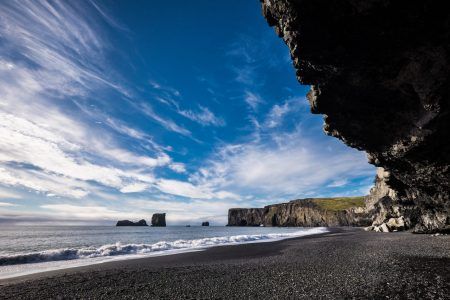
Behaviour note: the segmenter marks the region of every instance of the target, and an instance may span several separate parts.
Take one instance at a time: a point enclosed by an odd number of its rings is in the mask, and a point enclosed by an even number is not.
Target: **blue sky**
[[[0,7],[0,222],[20,224],[43,223],[88,224],[109,224],[118,219],[149,219],[153,212],[167,212],[168,224],[185,224],[208,220],[217,225],[225,225],[228,208],[261,206],[303,197],[362,195],[368,193],[375,171],[366,161],[365,153],[351,149],[322,132],[322,116],[310,114],[305,95],[309,87],[297,83],[287,48],[262,17],[259,1],[180,1],[1,1]]]

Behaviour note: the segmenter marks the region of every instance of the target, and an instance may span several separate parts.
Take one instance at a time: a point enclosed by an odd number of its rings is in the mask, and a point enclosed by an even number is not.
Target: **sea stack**
[[[137,222],[133,222],[128,220],[119,220],[116,224],[116,226],[148,226],[145,220],[143,219],[142,219]]]
[[[202,226],[209,226],[209,222],[207,221],[203,222],[202,221]]]
[[[163,213],[156,213],[152,215],[151,226],[156,227],[164,227],[166,226],[165,215],[167,214]]]

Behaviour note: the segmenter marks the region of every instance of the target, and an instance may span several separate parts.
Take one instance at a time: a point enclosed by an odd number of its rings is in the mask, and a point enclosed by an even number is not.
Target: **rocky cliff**
[[[367,226],[371,224],[371,219],[363,207],[359,207],[339,208],[327,206],[326,201],[334,201],[334,199],[299,199],[285,203],[270,205],[263,208],[233,208],[228,211],[228,226],[288,226],[300,226],[304,227],[323,226]]]
[[[324,131],[350,146],[367,152],[369,162],[381,168],[368,200],[368,208],[372,214],[374,225],[386,225],[394,219],[404,221],[405,229],[411,228],[416,232],[433,232],[450,230],[450,132],[450,63],[450,14],[445,1],[389,0],[356,1],[352,0],[333,1],[325,0],[262,0],[263,15],[289,48],[299,82],[312,87],[307,96],[310,103],[312,113],[324,115]]]
[[[264,218],[265,208],[231,208],[228,212],[228,226],[259,226],[264,224]]]
[[[151,226],[156,227],[164,227],[166,226],[165,213],[156,213],[152,215],[151,224]]]

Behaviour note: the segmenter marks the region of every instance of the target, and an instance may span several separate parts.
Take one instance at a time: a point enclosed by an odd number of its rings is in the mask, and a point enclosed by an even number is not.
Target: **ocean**
[[[72,226],[1,226],[0,231],[0,279],[53,270],[73,267],[141,257],[176,254],[181,252],[200,251],[213,246],[272,241],[289,238],[326,232],[326,228],[297,228],[259,227],[233,227],[217,226],[203,227],[199,226],[185,227],[179,226],[157,227]]]

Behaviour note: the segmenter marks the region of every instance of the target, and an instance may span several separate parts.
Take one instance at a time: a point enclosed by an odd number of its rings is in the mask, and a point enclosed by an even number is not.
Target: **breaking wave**
[[[152,244],[122,244],[119,242],[98,247],[77,248],[56,249],[37,252],[0,256],[0,266],[23,264],[31,263],[82,259],[115,256],[138,254],[149,254],[163,251],[176,250],[202,249],[214,246],[239,244],[252,242],[276,240],[328,232],[325,228],[314,228],[291,233],[278,233],[250,235],[242,235],[219,237],[206,238],[190,240],[178,240],[170,242],[162,241]]]

